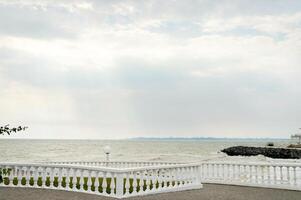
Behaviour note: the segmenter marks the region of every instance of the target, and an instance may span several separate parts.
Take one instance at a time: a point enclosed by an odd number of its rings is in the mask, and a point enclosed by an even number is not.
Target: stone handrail
[[[174,162],[160,162],[156,161],[152,162],[144,162],[126,161],[100,161],[96,162],[88,161],[67,161],[69,162],[61,161],[58,161],[54,162],[45,162],[43,163],[50,164],[55,164],[74,165],[95,166],[105,167],[120,168],[130,168],[134,167],[151,166],[160,166],[173,165],[182,164],[184,163]]]
[[[208,162],[204,163],[201,163],[201,177],[202,183],[208,183],[229,184],[236,185],[253,186],[260,187],[277,188],[297,190],[301,190],[301,164],[293,163],[246,163],[224,162]]]
[[[43,188],[81,192],[118,198],[164,192],[201,188],[202,186],[200,182],[199,174],[200,166],[196,164],[167,165],[163,166],[146,166],[131,168],[112,168],[106,167],[59,164],[29,164],[7,163],[0,163],[0,168],[5,168],[10,170],[10,173],[4,176],[4,182],[0,184],[0,186],[7,187],[20,187]]]

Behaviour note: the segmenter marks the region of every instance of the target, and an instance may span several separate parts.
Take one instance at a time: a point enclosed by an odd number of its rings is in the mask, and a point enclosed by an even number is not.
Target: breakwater
[[[250,156],[263,155],[267,157],[273,158],[286,159],[300,159],[301,157],[301,151],[300,149],[286,148],[265,147],[256,147],[238,146],[234,146],[222,150],[222,152],[223,152],[230,156]]]

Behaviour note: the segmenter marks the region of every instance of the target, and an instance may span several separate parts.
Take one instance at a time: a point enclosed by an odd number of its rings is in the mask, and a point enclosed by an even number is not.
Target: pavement
[[[278,189],[258,188],[254,187],[234,186],[228,185],[208,184],[204,184],[204,188],[197,190],[193,190],[177,192],[158,194],[149,195],[141,197],[135,197],[127,198],[127,200],[301,200],[301,191],[294,191]],[[60,191],[43,189],[21,188],[6,188],[0,187],[0,200],[114,200],[114,198],[105,197],[96,195],[80,193],[76,192]]]

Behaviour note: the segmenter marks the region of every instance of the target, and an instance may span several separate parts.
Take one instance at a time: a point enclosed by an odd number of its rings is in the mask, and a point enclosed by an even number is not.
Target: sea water
[[[280,162],[285,160],[273,159],[267,158],[263,156],[244,157],[240,156],[228,156],[220,151],[223,149],[232,146],[240,145],[249,146],[265,146],[268,141],[274,142],[275,146],[280,147],[285,147],[292,141],[285,140],[241,139],[210,139],[172,140],[162,140],[158,139],[154,140],[145,139],[135,140],[36,140],[0,139],[0,162],[28,162],[59,161],[101,161],[105,160],[105,155],[103,151],[104,146],[108,145],[111,147],[110,160],[115,161],[160,161],[183,162],[192,162],[205,160],[239,161],[257,161]],[[300,160],[290,159],[284,162],[301,162]]]

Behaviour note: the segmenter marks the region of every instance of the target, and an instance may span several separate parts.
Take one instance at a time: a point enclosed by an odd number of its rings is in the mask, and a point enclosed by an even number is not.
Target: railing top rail
[[[200,164],[216,164],[235,165],[239,165],[252,166],[256,165],[265,166],[272,166],[276,167],[280,166],[295,167],[301,167],[301,163],[277,163],[261,162],[237,162],[221,161],[207,161],[205,162],[200,162]]]
[[[118,163],[128,163],[133,164],[137,163],[142,164],[186,164],[182,162],[175,162],[159,161],[46,161],[44,162],[38,162],[41,163],[84,163],[82,162],[87,163],[113,163],[111,164]]]
[[[96,171],[111,172],[119,172],[120,170],[121,169],[106,167],[88,166],[83,165],[81,166],[74,165],[56,164],[52,164],[34,163],[14,163],[12,162],[8,163],[0,162],[0,166],[7,167],[11,166],[16,167],[41,167],[58,168],[68,168],[86,170]]]
[[[147,166],[137,167],[117,168],[107,167],[99,166],[101,167],[95,166],[87,166],[83,165],[79,166],[74,165],[58,164],[53,165],[53,164],[32,163],[1,163],[0,161],[0,166],[4,166],[10,167],[8,166],[21,167],[41,167],[60,168],[64,168],[68,167],[68,168],[84,170],[98,171],[107,172],[120,173],[125,172],[140,171],[147,170],[164,169],[168,169],[186,167],[192,167],[199,166],[199,164],[198,163],[192,164],[185,164],[165,165]]]

